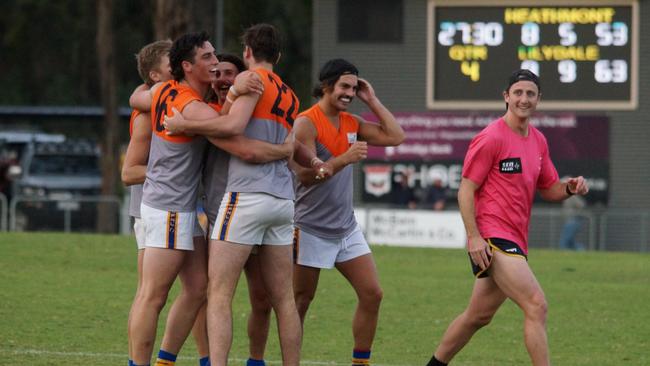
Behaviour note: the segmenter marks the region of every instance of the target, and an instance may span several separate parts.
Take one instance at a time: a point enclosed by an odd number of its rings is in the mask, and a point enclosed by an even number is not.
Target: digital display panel
[[[636,1],[567,1],[563,2],[549,1],[544,2],[502,1],[495,5],[482,1],[443,1],[429,0],[428,19],[427,105],[432,109],[498,109],[504,106],[501,95],[509,74],[519,68],[529,69],[540,76],[542,88],[542,102],[539,109],[599,110],[618,109],[633,109],[637,108],[638,78],[638,5]]]

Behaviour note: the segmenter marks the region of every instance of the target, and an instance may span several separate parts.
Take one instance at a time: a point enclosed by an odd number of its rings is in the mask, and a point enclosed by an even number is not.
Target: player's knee
[[[252,311],[257,313],[264,314],[270,313],[272,306],[265,292],[258,292],[251,295],[250,299],[251,307]]]
[[[482,313],[480,314],[467,314],[467,319],[470,327],[474,329],[479,329],[486,326],[490,323],[493,318],[494,314],[492,313]]]
[[[182,291],[182,295],[187,297],[190,301],[194,302],[203,303],[207,300],[207,283],[202,285],[185,286]]]
[[[359,293],[359,300],[362,305],[377,308],[378,308],[383,298],[383,291],[380,286],[376,286],[363,291]]]
[[[168,294],[167,292],[143,289],[139,295],[139,302],[143,303],[146,307],[150,309],[154,309],[159,312],[161,311],[165,304],[167,300]]]
[[[533,296],[530,300],[526,306],[524,310],[527,317],[543,322],[547,321],[546,320],[548,309],[548,305],[546,300],[543,294],[540,293]]]
[[[299,312],[302,313],[306,312],[309,307],[309,306],[313,299],[315,294],[313,291],[305,291],[299,290],[294,293],[295,298],[296,306],[297,307]]]

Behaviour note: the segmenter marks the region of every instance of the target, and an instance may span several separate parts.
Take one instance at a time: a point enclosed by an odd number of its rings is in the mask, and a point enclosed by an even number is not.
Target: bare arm
[[[213,116],[208,118],[200,118],[190,117],[180,113],[173,107],[173,116],[165,116],[164,125],[169,134],[197,134],[209,137],[229,137],[243,134],[246,126],[251,116],[259,98],[259,94],[247,94],[237,98],[233,104],[228,114],[220,116],[215,112]]]
[[[238,135],[228,138],[208,138],[211,143],[231,154],[238,157],[243,160],[250,163],[265,163],[277,160],[289,158],[293,151],[293,144],[290,140],[282,144],[274,144],[255,139],[251,139],[242,135]]]
[[[137,87],[132,94],[129,99],[129,105],[134,109],[138,110],[142,112],[150,112],[151,108],[153,92],[159,87],[161,83],[156,83],[151,89],[148,85],[144,84]]]
[[[394,116],[381,102],[376,96],[373,88],[366,80],[359,78],[357,95],[379,119],[379,124],[369,123],[358,116],[354,116],[360,121],[359,134],[361,139],[367,142],[371,145],[382,146],[396,146],[402,143],[405,138],[405,134],[403,130],[396,120]]]
[[[308,186],[322,182],[333,175],[347,165],[354,162],[358,161],[367,156],[367,144],[364,142],[357,142],[345,153],[337,157],[331,159],[324,163],[314,159],[316,152],[315,142],[317,138],[317,133],[316,129],[307,117],[299,117],[294,123],[294,131],[296,139],[296,152],[293,160],[298,164],[293,164],[292,167],[296,173],[299,180],[303,185]],[[309,157],[309,164],[306,163]],[[307,168],[308,166],[313,168]]]
[[[126,152],[121,174],[121,179],[126,186],[143,183],[145,179],[146,170],[149,153],[152,132],[151,128],[150,113],[141,113],[134,121],[132,135]]]
[[[566,183],[558,181],[548,188],[543,190],[539,190],[540,196],[547,201],[559,202],[564,200],[571,196],[567,193],[570,192],[573,194],[586,195],[589,190],[587,183],[583,177],[579,176],[580,177],[569,178]]]
[[[473,262],[482,269],[486,269],[490,262],[491,250],[488,244],[482,237],[478,229],[475,213],[475,191],[480,187],[468,178],[462,178],[458,194],[458,200],[461,216],[466,230],[468,242],[468,252]]]

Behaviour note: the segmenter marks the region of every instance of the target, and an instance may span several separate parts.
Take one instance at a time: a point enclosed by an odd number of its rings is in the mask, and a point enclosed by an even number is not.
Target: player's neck
[[[513,132],[524,137],[527,137],[529,133],[529,118],[521,118],[517,116],[512,113],[506,113],[503,117],[506,124]]]
[[[207,95],[207,93],[210,87],[210,84],[203,83],[199,81],[192,78],[184,77],[179,83],[187,85],[191,88],[195,90],[198,94],[202,96]]]
[[[273,64],[266,62],[262,62],[250,61],[249,64],[249,70],[260,69],[265,69],[265,70],[273,72]]]
[[[338,128],[338,123],[340,114],[340,110],[331,105],[325,98],[321,98],[318,103],[319,107],[325,116]]]

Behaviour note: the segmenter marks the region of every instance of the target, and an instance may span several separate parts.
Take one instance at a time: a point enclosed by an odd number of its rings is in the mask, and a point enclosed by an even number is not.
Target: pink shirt
[[[546,189],[559,180],[558,174],[550,158],[546,139],[539,130],[529,124],[529,135],[525,137],[515,133],[501,117],[491,123],[472,140],[464,161],[462,176],[474,182],[479,186],[475,194],[476,220],[481,237],[487,238],[496,237],[512,241],[520,245],[523,252],[528,253],[528,232],[532,203],[536,189]]]

